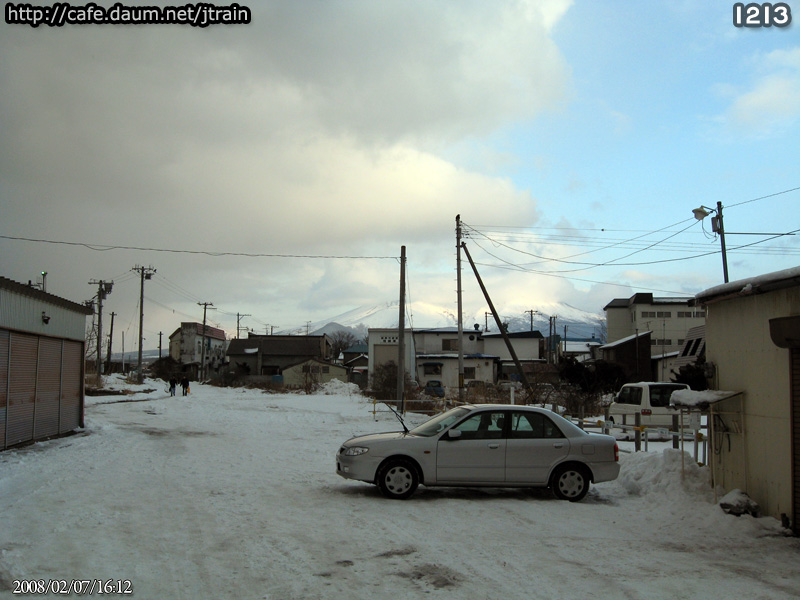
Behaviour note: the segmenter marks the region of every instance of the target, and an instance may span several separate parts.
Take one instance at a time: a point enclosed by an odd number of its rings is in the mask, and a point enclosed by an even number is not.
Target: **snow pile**
[[[317,392],[317,394],[346,396],[361,395],[361,391],[358,385],[354,383],[346,383],[336,379],[334,379],[320,386]]]
[[[710,470],[697,464],[689,454],[668,447],[660,453],[640,453],[624,456],[618,483],[630,496],[642,496],[657,495],[662,498],[671,498],[677,501],[691,499],[698,501],[714,501],[710,483]]]

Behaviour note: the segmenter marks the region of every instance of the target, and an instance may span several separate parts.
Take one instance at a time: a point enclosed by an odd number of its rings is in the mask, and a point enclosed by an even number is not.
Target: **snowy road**
[[[692,469],[682,483],[678,453],[623,454],[621,479],[596,486],[582,504],[556,501],[547,491],[438,489],[420,488],[411,501],[385,501],[374,486],[342,480],[334,474],[334,454],[340,443],[353,434],[397,429],[393,415],[383,412],[372,418],[371,405],[356,395],[267,395],[259,392],[195,386],[190,397],[168,398],[159,385],[156,391],[133,396],[89,398],[87,433],[0,454],[0,598],[12,598],[14,579],[130,579],[136,598],[400,599],[457,595],[469,599],[589,598],[734,598],[795,599],[800,589],[800,539],[784,537],[775,520],[730,517],[715,506],[700,469]]]

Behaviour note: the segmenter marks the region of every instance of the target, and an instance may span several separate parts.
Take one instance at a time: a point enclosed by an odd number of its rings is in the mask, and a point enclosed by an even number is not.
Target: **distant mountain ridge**
[[[348,331],[360,339],[366,337],[368,328],[397,328],[399,320],[399,302],[393,301],[375,305],[366,305],[330,318],[278,332],[282,334],[303,334],[307,332],[315,334],[332,334],[338,331]],[[563,336],[566,325],[568,338],[604,338],[605,315],[581,310],[564,303],[550,303],[530,308],[535,311],[533,326],[545,336],[549,334],[549,316],[556,315],[556,333]],[[454,310],[421,302],[414,302],[407,305],[406,328],[427,329],[457,326],[457,316]],[[486,309],[472,315],[465,312],[463,326],[465,330],[473,330],[477,324],[482,332],[488,324],[488,333],[498,333],[498,328],[491,314],[485,315]],[[500,311],[501,321],[508,323],[510,332],[528,331],[532,328],[530,316],[520,315],[508,315],[508,312]]]

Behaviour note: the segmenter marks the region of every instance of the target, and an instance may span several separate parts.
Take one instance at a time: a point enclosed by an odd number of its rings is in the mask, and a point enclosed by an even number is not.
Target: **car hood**
[[[380,433],[357,436],[346,441],[343,445],[348,446],[363,444],[367,444],[404,438],[407,434],[403,432],[387,432],[385,433]]]

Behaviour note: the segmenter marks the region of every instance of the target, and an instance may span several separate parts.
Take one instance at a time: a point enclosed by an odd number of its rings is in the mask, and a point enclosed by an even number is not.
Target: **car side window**
[[[511,419],[511,426],[510,437],[513,439],[527,439],[558,438],[563,437],[563,433],[558,428],[547,416],[539,413],[513,413]]]
[[[462,431],[461,440],[499,439],[503,436],[504,418],[504,413],[500,412],[482,412],[477,414],[470,416],[454,428]]]

